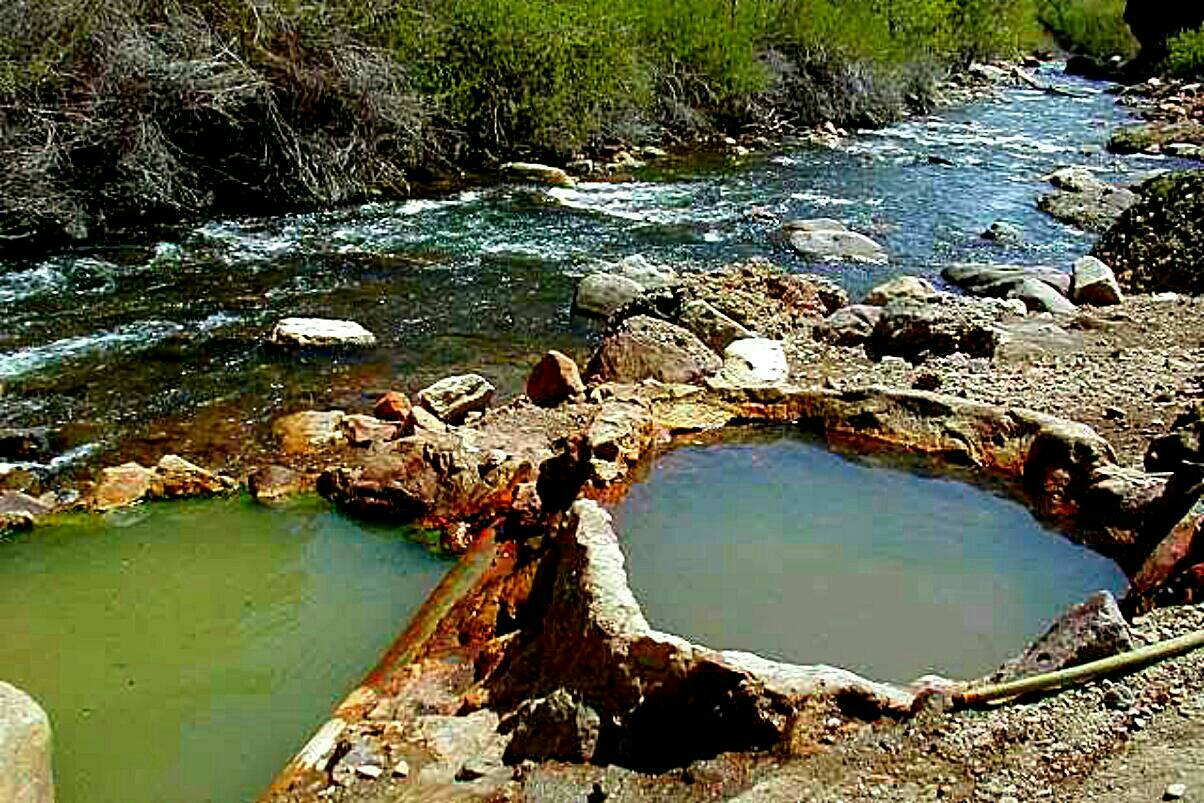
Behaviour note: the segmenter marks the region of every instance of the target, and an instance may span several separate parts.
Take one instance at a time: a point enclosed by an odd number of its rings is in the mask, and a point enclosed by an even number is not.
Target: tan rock
[[[94,495],[94,506],[97,510],[104,511],[127,507],[138,503],[150,497],[157,482],[157,477],[152,470],[133,462],[114,467],[102,470],[102,477]]]
[[[0,682],[0,801],[7,803],[54,803],[54,793],[51,760],[52,739],[50,722],[44,710],[29,695],[6,683]]]
[[[319,451],[324,448],[346,442],[341,425],[346,414],[341,411],[303,411],[278,419],[273,425],[273,431],[284,452],[288,454],[304,454]]]
[[[495,390],[494,386],[483,377],[477,374],[468,374],[445,378],[424,389],[417,394],[417,401],[430,412],[444,422],[454,424],[461,423],[470,412],[482,412],[487,409],[493,397]]]
[[[160,460],[155,470],[157,480],[152,489],[152,496],[166,498],[184,498],[213,496],[234,492],[237,488],[237,484],[234,480],[210,472],[176,455],[167,455]]]

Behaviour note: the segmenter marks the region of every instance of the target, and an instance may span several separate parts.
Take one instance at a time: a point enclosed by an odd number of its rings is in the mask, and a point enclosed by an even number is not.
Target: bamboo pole
[[[960,691],[954,694],[953,701],[956,708],[970,707],[993,701],[1059,688],[1092,679],[1101,675],[1132,671],[1156,662],[1185,654],[1204,647],[1204,629],[1192,633],[1077,666],[1009,682]]]

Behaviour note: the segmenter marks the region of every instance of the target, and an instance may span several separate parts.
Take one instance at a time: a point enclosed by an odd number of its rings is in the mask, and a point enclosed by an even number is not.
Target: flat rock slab
[[[721,375],[726,381],[741,385],[768,385],[785,381],[789,374],[789,368],[782,342],[763,338],[749,338],[732,342],[724,352],[724,363]]]
[[[374,334],[356,322],[343,320],[314,318],[286,318],[277,323],[271,335],[271,342],[277,346],[300,348],[343,347],[372,347],[377,342]]]
[[[495,393],[495,388],[488,380],[477,374],[467,374],[445,378],[424,389],[417,394],[416,398],[423,407],[443,422],[454,424],[461,422],[470,412],[482,412],[487,409]]]
[[[817,221],[798,221],[785,225],[784,232],[791,247],[802,256],[820,261],[844,261],[874,264],[885,264],[890,260],[885,248],[867,236],[850,230],[837,222],[823,219]]]

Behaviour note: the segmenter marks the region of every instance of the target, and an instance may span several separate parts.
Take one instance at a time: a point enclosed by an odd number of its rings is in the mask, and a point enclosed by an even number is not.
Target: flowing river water
[[[950,260],[984,260],[1065,266],[1090,248],[1090,237],[1051,221],[1034,208],[1046,173],[1065,164],[1086,164],[1110,178],[1130,178],[1167,163],[1147,157],[1115,157],[1102,152],[1108,133],[1124,116],[1101,86],[1059,77],[1052,69],[1043,77],[1073,89],[1077,97],[1007,89],[1000,98],[852,137],[836,148],[799,147],[737,160],[715,157],[657,165],[624,184],[585,183],[572,190],[503,186],[467,190],[444,197],[253,220],[217,220],[182,229],[158,242],[136,242],[30,260],[0,261],[0,428],[49,427],[49,454],[0,457],[0,475],[23,484],[131,457],[150,462],[172,451],[214,468],[238,469],[270,452],[269,423],[277,415],[302,407],[366,408],[369,390],[413,390],[450,372],[478,370],[513,395],[536,357],[550,347],[585,356],[596,329],[569,314],[576,278],[602,264],[635,254],[684,271],[710,269],[744,257],[765,256],[791,269],[825,271],[855,293],[898,271],[933,276]],[[252,797],[390,642],[445,568],[419,546],[306,505],[269,512],[234,503],[190,503],[115,517],[70,520],[0,546],[0,677],[26,687],[48,707],[55,724],[57,769],[62,803],[238,800]],[[889,268],[807,266],[774,238],[778,218],[838,217],[881,241],[893,255]],[[356,319],[377,334],[380,346],[353,356],[297,358],[275,354],[261,345],[274,320],[296,314]],[[1023,228],[1023,245],[986,244],[977,234],[998,219]],[[996,509],[976,497],[948,508],[959,514]]]

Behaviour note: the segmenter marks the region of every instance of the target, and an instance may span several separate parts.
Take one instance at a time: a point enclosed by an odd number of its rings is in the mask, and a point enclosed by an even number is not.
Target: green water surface
[[[27,690],[48,710],[54,729],[58,803],[236,803],[253,799],[382,654],[449,565],[390,529],[367,527],[340,517],[315,501],[275,510],[236,501],[167,504],[107,518],[79,517],[0,545],[0,678]]]
[[[1122,592],[1126,577],[1111,561],[1043,527],[1022,504],[957,479],[922,474],[898,465],[844,457],[797,436],[762,434],[747,442],[677,450],[659,459],[649,480],[634,487],[615,519],[628,557],[629,580],[652,625],[719,649],[739,649],[790,662],[835,664],[883,680],[906,682],[931,671],[962,680],[984,675],[1021,650],[1069,605],[1100,589]]]

